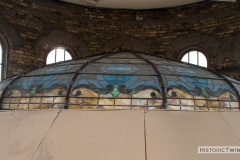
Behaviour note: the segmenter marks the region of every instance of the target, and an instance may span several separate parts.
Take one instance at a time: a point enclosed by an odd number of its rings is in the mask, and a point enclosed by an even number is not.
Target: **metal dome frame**
[[[169,102],[168,104],[169,99],[175,100],[176,99],[180,99],[180,110],[182,109],[182,104],[181,100],[193,100],[194,105],[190,105],[191,110],[196,110],[200,107],[200,111],[203,107],[204,110],[210,110],[212,107],[209,107],[209,105],[202,107],[200,106],[196,106],[196,101],[200,101],[202,99],[188,98],[170,97],[166,94],[168,94],[169,87],[166,81],[165,73],[159,70],[159,63],[158,66],[153,61],[153,59],[149,60],[149,56],[155,59],[160,59],[163,61],[167,61],[176,64],[183,65],[183,69],[191,67],[194,69],[201,70],[209,74],[215,75],[215,78],[206,78],[209,79],[215,79],[223,84],[228,87],[232,91],[228,95],[230,99],[227,100],[224,96],[222,100],[206,99],[204,100],[208,103],[208,101],[214,101],[218,102],[219,106],[212,109],[214,110],[218,110],[223,108],[228,109],[240,109],[240,92],[236,86],[236,85],[240,85],[238,81],[222,75],[214,71],[207,68],[201,67],[194,65],[176,61],[171,59],[165,58],[160,58],[159,56],[152,54],[140,53],[132,51],[122,51],[115,53],[106,53],[98,55],[66,61],[40,67],[40,70],[53,67],[65,66],[69,66],[68,63],[71,65],[80,65],[73,73],[73,71],[64,73],[54,73],[42,75],[38,74],[35,69],[26,72],[17,76],[8,79],[3,81],[0,85],[3,88],[0,100],[1,105],[0,109],[19,109],[19,108],[10,108],[3,107],[4,103],[4,99],[12,96],[6,96],[12,88],[21,78],[43,76],[50,75],[52,76],[57,75],[72,74],[71,78],[69,79],[67,83],[66,95],[62,96],[57,95],[53,95],[50,97],[61,97],[65,98],[64,102],[61,102],[62,108],[60,109],[69,109],[70,103],[69,103],[74,96],[72,94],[73,90],[76,86],[75,82],[80,74],[88,74],[84,71],[93,64],[97,63],[99,61],[109,58],[114,55],[131,54],[131,56],[136,57],[143,62],[146,62],[146,66],[152,66],[152,73],[155,72],[151,76],[156,76],[160,87],[159,89],[161,96],[157,98],[162,101],[160,105],[149,107],[148,102],[151,97],[147,98],[139,97],[135,98],[139,100],[146,99],[146,104],[142,106],[136,107],[136,108],[161,109],[169,109]],[[175,76],[191,78],[200,78],[202,77],[191,75],[181,75],[183,73],[178,73],[179,75],[168,73],[166,75],[171,76]],[[115,109],[115,100],[119,98],[117,97],[109,97],[105,99],[108,100],[113,99],[114,103],[114,108],[108,107],[104,108],[102,104],[103,109]],[[221,107],[220,103],[229,103],[230,107]],[[125,73],[111,73],[113,76],[126,75]],[[28,96],[28,108],[21,108],[24,109],[29,109],[30,100],[33,95]],[[130,96],[128,99],[131,101],[131,105],[130,109],[132,109],[132,102],[134,98]],[[231,102],[238,103],[238,106],[232,107]],[[92,109],[98,109],[102,105],[97,104],[97,107]],[[54,108],[53,105],[55,104],[52,99],[52,106],[47,108]],[[126,74],[129,76],[136,76],[134,72],[134,74]],[[98,99],[98,104],[101,97],[100,96],[94,98]],[[170,107],[172,111],[173,110],[179,110],[173,107]],[[148,76],[150,75],[139,74],[139,76]],[[35,75],[30,75],[31,72],[37,73]],[[96,73],[90,73],[95,75],[104,73]],[[20,106],[20,98],[18,96],[19,102],[18,107]],[[186,89],[181,92],[189,92]],[[126,61],[127,57],[121,59]],[[33,93],[35,94],[39,92],[39,90]],[[109,65],[115,63],[106,63]],[[42,103],[42,98],[40,103],[40,107]],[[219,87],[220,91],[223,88]],[[181,88],[176,88],[181,91]],[[84,60],[84,63],[80,61]],[[106,75],[110,75],[107,72]],[[154,88],[152,85],[150,88]],[[125,109],[124,107],[119,109]],[[171,91],[175,94],[177,93]],[[83,99],[85,97],[80,97]],[[9,102],[10,107],[11,102]],[[80,107],[79,109],[84,109]],[[220,93],[223,94],[223,91]],[[81,66],[79,63],[81,62]],[[137,92],[133,92],[136,94]],[[201,88],[204,89],[204,87]]]

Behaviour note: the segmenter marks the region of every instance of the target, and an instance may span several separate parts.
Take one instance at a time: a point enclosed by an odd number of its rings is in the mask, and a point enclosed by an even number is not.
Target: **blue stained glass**
[[[105,87],[109,84],[105,81],[99,81],[99,82],[102,87]]]
[[[206,85],[207,84],[198,83],[194,83],[195,85],[201,87],[205,87]]]
[[[193,78],[186,77],[186,78],[189,82],[196,83],[197,83],[197,80]]]
[[[116,85],[123,84],[124,83],[130,79],[130,76],[126,75],[127,76],[118,76],[108,75],[104,75],[104,77],[106,80],[107,81],[112,84]]]
[[[214,86],[214,87],[212,91],[216,92],[217,91],[219,90],[217,89],[222,89],[221,85],[219,84],[215,85]]]
[[[120,64],[116,65],[111,65],[106,68],[106,70],[111,72],[114,73],[123,73],[128,72],[132,70],[132,68],[128,66]]]
[[[39,81],[32,81],[33,85],[38,85],[43,83],[44,82],[46,83],[50,81],[42,81],[38,80]]]
[[[175,88],[189,94],[193,95],[197,95],[205,97],[207,100],[209,97],[210,96],[218,97],[220,96],[226,92],[230,92],[230,94],[234,94],[234,93],[224,81],[220,80],[214,80],[215,83],[213,83],[213,80],[209,79],[201,78],[183,77],[179,76],[178,78],[180,79],[175,78],[178,76],[165,76],[168,78],[166,79],[168,82],[168,88]],[[188,82],[184,81],[187,80]]]
[[[156,86],[156,85],[155,81],[148,81],[147,80],[146,85],[149,85]]]
[[[192,88],[189,87],[186,83],[178,81],[175,82],[181,87],[185,87],[187,90],[191,90]]]
[[[208,88],[211,90],[213,90],[214,85],[210,84],[209,83]]]
[[[27,81],[27,88],[29,88],[32,84],[33,86],[33,81]]]
[[[59,85],[62,84],[63,84],[65,83],[61,80],[55,80],[54,82],[52,81],[46,82],[48,83],[43,83],[43,87],[46,88],[52,88],[50,87],[56,84]]]
[[[69,80],[67,79],[63,79],[65,80],[62,80],[61,84],[67,84],[68,85],[69,84]]]
[[[46,88],[50,87],[53,82],[51,81],[47,81],[45,82],[44,83],[42,82],[38,83],[41,84],[43,83],[43,87]],[[55,85],[56,83],[60,83],[62,81],[60,80],[56,80],[54,81]]]
[[[22,84],[22,82],[20,81],[16,81],[18,82],[15,82],[13,86],[21,86]]]
[[[127,87],[130,88],[136,88],[138,86],[142,85],[146,85],[146,81],[140,81],[133,84],[134,85]],[[154,84],[152,85],[154,86],[156,85]],[[153,84],[149,84],[151,85]]]
[[[22,85],[24,89],[27,89],[28,87],[28,83],[26,82],[22,82]]]
[[[211,79],[207,79],[207,83],[209,84],[213,84],[213,81]]]
[[[28,82],[33,81],[35,77],[30,77],[28,81]]]
[[[195,85],[199,87],[203,87],[207,86],[207,80],[206,79],[192,78],[187,78],[186,79],[190,81],[188,82],[191,82]]]
[[[137,82],[133,81],[127,81],[127,82],[122,85],[124,85],[128,88],[129,88]]]
[[[175,81],[168,81],[167,84],[168,82],[168,87],[172,86],[177,85]]]
[[[42,76],[28,77],[30,78],[23,77],[16,81],[8,91],[9,95],[7,96],[11,96],[10,92],[11,93],[17,92],[16,91],[16,90],[23,94],[29,93],[30,97],[34,96],[35,93],[38,93],[43,94],[50,91],[53,91],[52,95],[62,95],[65,90],[66,89],[57,89],[59,87],[63,87],[67,88],[68,84],[69,81],[72,76],[72,74],[67,74],[65,75],[54,75]],[[54,91],[55,88],[56,90]],[[51,95],[50,93],[49,96]]]
[[[103,87],[99,84],[99,81],[97,81],[89,79],[88,81],[89,83],[94,85],[99,88]]]
[[[198,82],[203,84],[207,84],[207,79],[198,79]]]
[[[207,83],[195,82],[197,83],[192,83],[199,87],[203,87],[207,86]]]
[[[138,81],[138,80],[140,76],[130,76],[129,82],[134,82]],[[128,84],[127,86],[129,86]]]
[[[227,85],[221,85],[222,89],[231,90],[229,86]]]
[[[196,88],[194,87],[196,86],[192,83],[187,82],[186,85],[190,87],[192,89]]]
[[[104,64],[98,64],[103,60],[96,61],[96,63],[93,63],[83,71],[87,72],[92,73],[97,71],[97,76],[92,76],[91,74],[82,76],[83,75],[79,75],[76,81],[78,81],[79,82],[75,83],[74,88],[86,88],[90,89],[94,92],[101,94],[106,93],[110,93],[113,97],[117,97],[120,93],[125,94],[134,94],[140,92],[141,90],[148,89],[158,89],[158,91],[160,87],[154,83],[155,77],[151,76],[150,77],[144,76],[139,76],[136,74],[141,73],[145,73],[149,74],[156,73],[147,65],[141,65],[135,64],[137,65],[129,64],[110,64],[114,61],[118,62],[123,61],[123,59],[119,60],[115,59],[108,59],[109,61]],[[87,79],[89,83],[84,85],[82,80],[83,77]],[[131,61],[133,60],[128,60]]]
[[[54,76],[55,75],[50,75],[48,76],[39,76],[35,77],[33,81],[36,82],[42,81],[51,80]]]
[[[82,79],[80,80],[75,82],[75,86],[79,85],[80,84],[89,84],[88,80],[86,79]],[[76,82],[77,82],[77,83],[76,84]]]
[[[179,79],[180,79],[184,82],[189,82],[188,79],[187,81],[185,77],[179,77]]]
[[[195,71],[190,70],[186,70],[186,68],[178,67],[174,67],[176,71],[185,75],[192,76],[198,75],[197,74],[197,72]]]

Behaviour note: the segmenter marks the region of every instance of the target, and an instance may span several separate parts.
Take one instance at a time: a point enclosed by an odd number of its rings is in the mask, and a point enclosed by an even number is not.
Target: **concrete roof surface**
[[[223,160],[234,160],[239,159],[240,154],[198,154],[198,146],[240,146],[240,126],[239,128],[240,115],[240,111],[216,112],[186,111],[155,111],[133,110],[116,110],[112,111],[108,110],[103,111],[71,110],[36,110],[28,111],[24,110],[10,111],[2,111],[0,113],[0,159],[5,160],[103,160],[155,160],[159,159],[168,160],[172,160],[176,159],[183,160],[194,159]]]

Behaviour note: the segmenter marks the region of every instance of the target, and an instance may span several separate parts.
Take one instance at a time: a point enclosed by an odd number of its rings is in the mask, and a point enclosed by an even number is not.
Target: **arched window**
[[[201,52],[196,50],[193,50],[189,51],[184,54],[183,55],[181,59],[182,62],[186,62],[192,64],[198,65],[203,67],[207,67],[207,63],[208,64],[206,56]]]
[[[8,47],[7,46],[7,42],[6,40],[0,32],[0,80],[4,80],[2,79],[6,78],[6,64],[7,54],[8,50],[7,52]]]
[[[57,47],[55,48],[48,53],[46,60],[46,64],[50,64],[59,62],[69,60],[73,59],[72,58],[71,54],[63,47]]]

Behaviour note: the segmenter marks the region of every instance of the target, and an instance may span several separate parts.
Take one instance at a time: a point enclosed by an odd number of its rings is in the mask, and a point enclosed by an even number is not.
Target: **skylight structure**
[[[239,110],[240,88],[240,81],[219,74],[206,68],[165,59],[152,55],[141,53],[122,52],[120,53],[111,53],[90,57],[62,62],[49,65],[42,68],[25,73],[1,82],[0,86],[1,98],[1,109],[143,109],[190,110]]]

